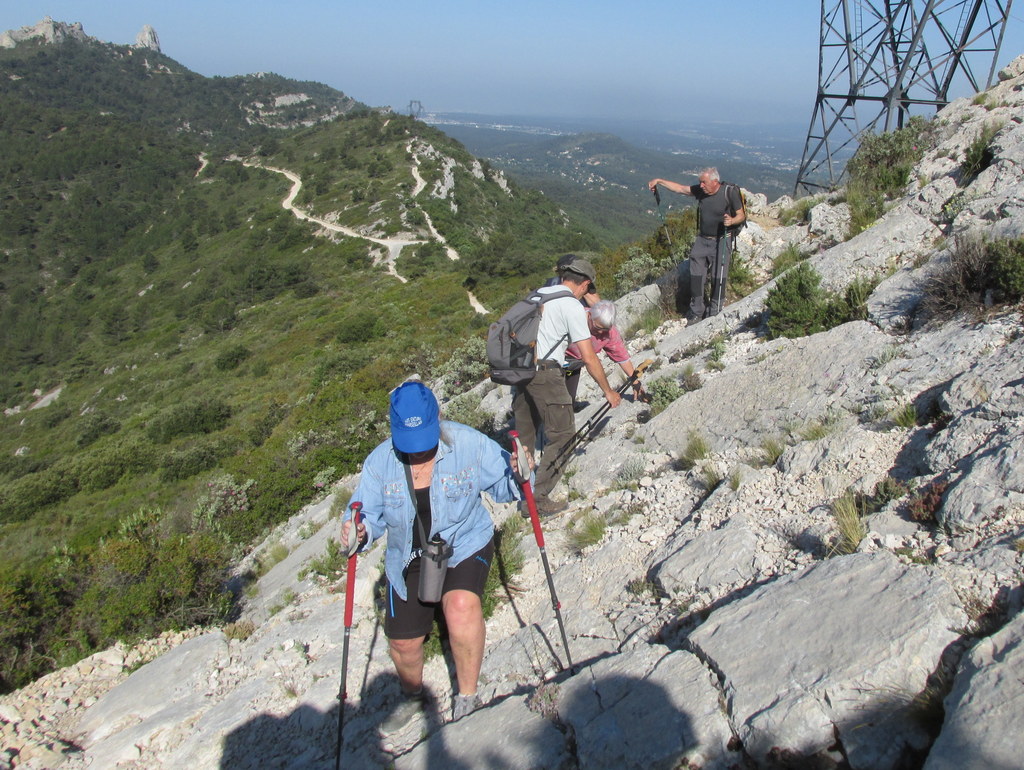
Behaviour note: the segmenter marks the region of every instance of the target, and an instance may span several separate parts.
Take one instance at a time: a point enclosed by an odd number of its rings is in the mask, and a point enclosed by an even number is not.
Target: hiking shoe
[[[564,511],[568,508],[568,501],[554,501],[546,497],[539,497],[535,499],[539,518],[548,518],[558,514]]]
[[[426,698],[423,692],[412,695],[404,695],[394,709],[381,724],[380,731],[385,734],[392,734],[401,731],[425,714]]]
[[[467,715],[478,709],[481,705],[481,701],[479,695],[475,693],[471,695],[455,695],[453,699],[453,711],[452,722],[457,721]]]

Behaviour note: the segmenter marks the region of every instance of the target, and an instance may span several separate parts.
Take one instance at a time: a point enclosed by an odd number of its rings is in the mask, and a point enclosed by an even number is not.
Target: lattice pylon
[[[795,187],[796,195],[839,186],[847,163],[865,133],[902,127],[917,106],[920,111],[945,107],[952,86],[970,87],[972,93],[986,89],[992,84],[1012,0],[822,0],[818,91]],[[974,71],[979,66],[987,67],[986,79],[982,82]]]

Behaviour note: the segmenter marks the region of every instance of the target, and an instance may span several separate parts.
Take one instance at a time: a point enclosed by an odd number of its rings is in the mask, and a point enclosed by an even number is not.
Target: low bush
[[[769,292],[765,305],[768,312],[768,329],[770,338],[784,337],[793,338],[815,334],[854,320],[865,320],[868,316],[866,301],[878,282],[863,278],[854,279],[839,296],[820,287],[821,277],[807,262],[802,262],[781,277]]]
[[[684,389],[676,379],[671,377],[664,377],[652,381],[645,387],[651,399],[650,405],[651,415],[657,415],[663,411],[684,393]]]
[[[964,310],[979,310],[992,303],[1015,303],[1024,298],[1024,239],[986,241],[975,234],[966,234],[955,239],[949,253],[949,262],[925,284],[922,308],[934,321],[943,321]]]
[[[992,147],[992,142],[995,136],[1002,127],[1000,123],[989,123],[984,126],[979,134],[966,149],[962,166],[961,187],[975,177],[982,171],[990,166],[994,158]]]
[[[850,179],[847,189],[847,200],[851,213],[850,236],[855,235],[868,227],[882,215],[886,200],[902,193],[909,181],[913,167],[921,158],[932,141],[933,126],[923,116],[913,116],[905,127],[895,131],[864,136],[855,155],[848,163],[846,169]]]
[[[230,406],[217,398],[191,400],[173,406],[159,413],[148,425],[147,432],[150,438],[157,443],[166,443],[179,436],[213,432],[221,429],[227,424],[232,412]]]

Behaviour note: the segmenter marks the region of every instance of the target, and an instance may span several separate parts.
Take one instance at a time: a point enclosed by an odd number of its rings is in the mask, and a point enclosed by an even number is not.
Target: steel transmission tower
[[[1012,0],[822,0],[818,91],[795,188],[796,195],[836,186],[862,135],[875,131],[890,131],[904,126],[914,106],[938,109],[947,104],[950,87],[970,86],[970,94],[987,89],[992,83]],[[975,67],[986,67],[984,82],[976,76]]]

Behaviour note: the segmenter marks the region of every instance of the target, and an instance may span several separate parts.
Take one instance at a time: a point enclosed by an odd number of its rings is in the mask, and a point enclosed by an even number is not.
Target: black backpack
[[[733,202],[730,196],[731,189],[735,189],[738,198],[740,202],[740,206],[745,212],[746,208],[745,196],[741,187],[735,184],[726,182],[722,184],[727,188],[726,195],[730,210],[730,216],[735,216],[738,210],[732,204]],[[735,237],[743,229],[747,226],[746,217],[742,223],[727,228],[729,234]]]
[[[520,385],[529,382],[536,374],[538,361],[547,358],[554,349],[548,351],[541,357],[536,356],[536,342],[544,304],[550,300],[563,297],[574,297],[572,291],[566,288],[562,291],[546,293],[534,291],[525,298],[517,302],[497,321],[490,325],[486,342],[486,349],[490,370],[490,379],[495,383],[509,385]]]

